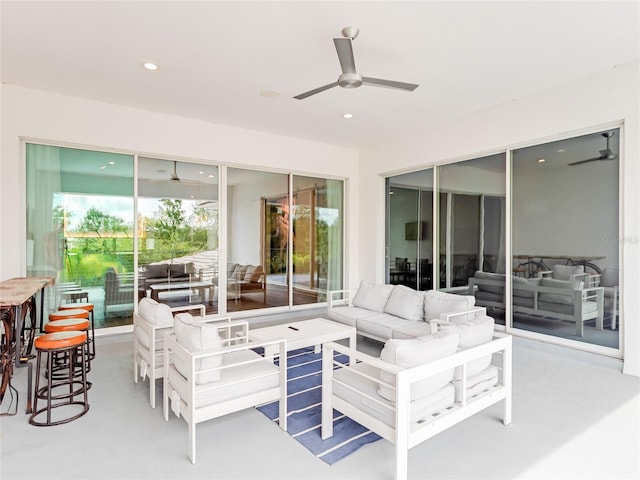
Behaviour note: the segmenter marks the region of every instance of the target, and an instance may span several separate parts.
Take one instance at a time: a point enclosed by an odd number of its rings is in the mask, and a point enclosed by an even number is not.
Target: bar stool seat
[[[88,311],[91,324],[91,333],[89,339],[89,344],[90,348],[89,352],[91,360],[95,358],[96,351],[95,346],[95,336],[94,313],[94,304],[89,302],[81,302],[77,303],[72,303],[60,306],[58,311],[65,311],[77,309],[82,309]]]
[[[73,318],[81,318],[88,319],[91,313],[87,310],[79,308],[72,308],[74,309],[58,310],[59,311],[49,313],[49,321],[53,321],[62,319]]]
[[[81,318],[71,317],[50,321],[45,325],[44,329],[46,333],[64,332],[73,331],[87,332],[90,324],[89,320],[85,318]],[[47,370],[47,372],[51,372],[52,375],[59,377],[61,368],[66,368],[66,358],[61,358],[62,356],[56,353],[54,356],[54,361],[53,370]],[[88,350],[88,344],[87,347],[87,352],[86,365],[82,368],[88,373],[91,369],[91,357]],[[79,372],[75,371],[77,375]]]
[[[37,354],[36,377],[33,412],[29,419],[29,423],[36,426],[49,426],[67,423],[80,417],[87,413],[89,409],[87,391],[88,393],[85,364],[87,336],[85,332],[77,331],[58,331],[51,333],[47,333],[36,338],[34,344]],[[47,355],[46,363],[48,373],[52,368],[54,354],[62,354],[69,355],[68,375],[55,380],[52,375],[47,375],[47,385],[40,387],[42,357],[43,353]],[[54,415],[53,410],[61,407],[70,407],[60,411],[64,413]],[[79,379],[74,370],[77,365],[81,366]],[[45,400],[46,406],[38,408],[38,400]],[[38,418],[46,414],[46,418],[42,420]],[[79,362],[76,358],[79,354],[81,358]],[[69,409],[72,413],[66,413]]]

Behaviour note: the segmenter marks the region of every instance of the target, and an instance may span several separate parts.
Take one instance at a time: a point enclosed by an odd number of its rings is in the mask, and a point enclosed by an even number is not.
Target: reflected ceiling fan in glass
[[[617,160],[618,156],[610,149],[610,140],[615,134],[615,132],[605,132],[600,135],[606,138],[606,148],[603,150],[599,150],[600,156],[579,161],[568,164],[572,166],[593,162],[598,161],[604,161]]]

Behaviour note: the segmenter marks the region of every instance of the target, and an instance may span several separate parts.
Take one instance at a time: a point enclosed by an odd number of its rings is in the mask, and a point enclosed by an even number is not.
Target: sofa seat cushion
[[[395,403],[388,400],[378,395],[377,391],[379,384],[370,378],[380,378],[380,370],[370,365],[361,363],[350,367],[337,369],[334,373],[334,378],[350,386],[348,387],[335,381],[333,385],[333,393],[344,400],[389,426],[395,427]],[[444,409],[453,404],[455,395],[453,385],[449,383],[431,394],[418,400],[412,400],[410,406],[410,421],[412,430],[420,425],[421,420],[429,420],[431,415]]]
[[[424,291],[424,312],[426,320],[439,319],[441,314],[446,313],[459,312],[469,310],[473,308],[475,304],[475,297],[472,295],[460,295],[443,292],[435,290]]]
[[[435,361],[453,354],[457,351],[459,340],[459,333],[439,332],[435,334],[414,339],[392,339],[387,341],[380,355],[380,359],[403,368],[409,368]],[[430,395],[450,382],[453,376],[453,367],[452,369],[439,373],[411,385],[411,400],[417,400]],[[378,394],[390,401],[395,401],[395,389],[387,385],[379,385]],[[395,386],[395,375],[381,370],[380,382]]]
[[[378,316],[381,313],[357,307],[348,307],[336,307],[328,310],[327,313],[329,319],[352,327],[356,327],[356,321],[359,319],[365,319]]]
[[[397,339],[408,339],[420,337],[432,334],[431,333],[431,327],[430,323],[422,321],[423,322],[405,322],[401,325],[393,329],[392,338]]]
[[[424,308],[424,292],[418,291],[403,285],[395,285],[384,307],[384,312],[408,320],[416,322],[422,321]]]
[[[174,329],[177,342],[187,350],[192,353],[197,353],[221,348],[222,344],[219,337],[217,326],[212,324],[195,322],[190,313],[181,313],[174,316]],[[218,380],[221,376],[221,371],[215,368],[220,367],[222,360],[222,356],[213,356],[206,358],[196,360],[195,367],[197,371],[212,369],[216,370],[204,372],[197,375],[195,384],[204,384]],[[176,357],[175,360],[175,365],[179,372],[185,376],[189,368],[183,361]]]
[[[497,294],[480,290],[475,292],[476,303],[481,306],[481,302],[491,302],[495,303],[504,304],[504,294]]]
[[[194,404],[196,408],[242,397],[260,390],[265,390],[279,387],[279,369],[270,361],[265,359],[258,354],[250,350],[242,350],[221,355],[221,364],[224,368],[220,369],[220,378],[215,382],[196,385]],[[188,385],[185,377],[176,368],[169,368],[169,375],[173,386],[178,392],[181,398],[187,398]],[[250,362],[257,359],[257,362]]]
[[[487,368],[474,374],[467,375],[467,399],[468,401],[472,400],[472,397],[479,394],[485,390],[498,384],[499,376],[497,366],[492,365]],[[456,393],[456,400],[459,401],[462,395],[462,379],[454,379],[453,383]]]
[[[408,321],[404,319],[391,315],[383,313],[376,313],[375,315],[358,318],[356,321],[356,329],[360,332],[384,339],[392,339],[394,329],[406,324]]]
[[[541,314],[545,311],[571,315],[575,314],[573,304],[569,305],[561,303],[539,301],[538,305],[538,309],[542,311]],[[598,307],[597,302],[588,301],[586,302],[582,302],[582,309],[583,315],[589,316],[593,316],[597,313]]]
[[[371,283],[371,282],[362,281],[352,301],[353,306],[359,307],[377,312],[383,312],[388,299],[391,294],[394,287],[393,285]]]
[[[562,304],[572,306],[574,306],[575,290],[581,290],[584,285],[582,281],[569,280],[569,281],[542,278],[540,282],[540,287],[551,287],[559,293],[540,293],[538,298],[540,302]]]

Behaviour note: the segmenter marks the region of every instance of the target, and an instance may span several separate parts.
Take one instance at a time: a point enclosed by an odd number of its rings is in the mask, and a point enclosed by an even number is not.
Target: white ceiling
[[[0,4],[1,26],[2,82],[199,119],[212,122],[349,147],[362,148],[418,131],[433,125],[571,81],[639,58],[639,3],[635,1],[543,1],[303,2],[180,2],[162,1],[44,2],[3,0]],[[332,40],[347,25],[356,25],[361,31],[354,43],[356,67],[363,75],[420,84],[414,93],[366,86],[350,90],[334,88],[301,101],[292,96],[337,80],[340,68]],[[145,71],[140,63],[151,60],[161,66],[157,72]],[[268,99],[259,94],[265,89],[278,91],[280,96]],[[341,117],[346,111],[354,115],[349,121]]]

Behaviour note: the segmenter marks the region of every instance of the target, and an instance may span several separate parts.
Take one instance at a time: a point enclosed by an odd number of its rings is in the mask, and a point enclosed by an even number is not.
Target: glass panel
[[[138,158],[139,181],[138,186],[138,224],[139,228],[138,259],[141,289],[150,297],[173,307],[191,305],[205,305],[207,313],[216,313],[218,309],[216,286],[218,278],[218,170],[216,166],[143,157]],[[200,313],[194,310],[193,315]]]
[[[228,312],[289,305],[287,260],[289,253],[290,207],[289,209],[288,175],[275,173],[229,168],[227,172],[227,225],[227,265],[224,269],[227,275],[227,308]]]
[[[478,270],[494,273],[504,273],[505,250],[505,159],[504,153],[438,167],[438,181],[440,192],[440,259],[441,271],[440,288],[448,291],[467,294],[477,294],[470,280]],[[504,308],[500,308],[495,316],[497,321],[504,322]]]
[[[133,247],[134,227],[133,192],[133,156],[85,150],[26,144],[27,271],[29,276],[55,276],[57,283],[53,294],[48,297],[45,312],[55,310],[60,304],[76,300],[88,301],[94,304],[95,327],[99,328],[131,323],[135,294]]]
[[[618,318],[619,248],[618,244],[619,188],[619,130],[615,129],[520,149],[513,152],[513,269],[513,327],[619,349]]]
[[[293,270],[293,305],[300,305],[326,301],[326,291],[341,289],[343,284],[343,181],[300,176],[293,176],[293,250],[292,254]]]
[[[432,242],[433,210],[433,169],[390,177],[388,181],[387,251],[388,281],[392,284],[401,284],[416,289],[424,290],[432,288],[432,279],[433,265],[432,258],[433,246]]]

